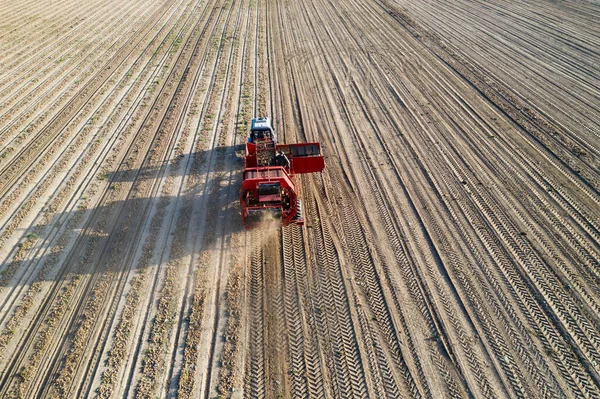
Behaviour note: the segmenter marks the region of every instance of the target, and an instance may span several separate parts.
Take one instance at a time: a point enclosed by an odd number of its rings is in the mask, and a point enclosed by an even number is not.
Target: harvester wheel
[[[302,219],[302,203],[300,199],[298,199],[297,202],[297,210],[296,214],[293,218],[292,220],[298,220]]]

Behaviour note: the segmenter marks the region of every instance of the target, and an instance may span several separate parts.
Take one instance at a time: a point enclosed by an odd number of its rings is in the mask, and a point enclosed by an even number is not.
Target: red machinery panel
[[[246,145],[245,167],[240,195],[242,221],[247,230],[256,227],[267,221],[278,220],[281,225],[286,226],[290,224],[302,225],[304,221],[302,214],[302,206],[294,176],[296,174],[320,172],[324,169],[324,158],[321,153],[321,147],[319,143],[306,143],[277,145],[276,135],[271,126],[269,118],[255,118],[252,122],[252,129]]]
[[[319,172],[323,170],[325,165],[324,158],[321,153],[320,143],[316,143],[303,143],[280,145],[277,146],[277,150],[283,151],[290,160],[290,169],[293,174],[299,174]]]

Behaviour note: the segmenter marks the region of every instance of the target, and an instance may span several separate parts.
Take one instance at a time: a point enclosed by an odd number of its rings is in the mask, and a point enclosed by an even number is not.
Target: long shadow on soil
[[[117,171],[107,174],[108,191],[131,189],[126,200],[107,201],[96,208],[79,208],[73,211],[55,214],[47,225],[37,226],[40,235],[32,233],[33,227],[25,231],[19,245],[15,246],[8,258],[25,248],[25,256],[9,263],[3,262],[0,268],[8,273],[15,273],[8,286],[15,287],[41,280],[57,282],[78,274],[96,275],[107,272],[120,276],[124,272],[136,269],[142,261],[154,265],[186,257],[191,254],[197,235],[211,225],[208,221],[216,216],[223,216],[230,227],[224,231],[237,232],[243,228],[239,214],[238,194],[241,183],[242,157],[242,145],[231,147],[220,147],[171,160],[160,165],[125,171]],[[160,195],[148,198],[135,198],[137,189],[140,193],[144,185],[152,184],[170,166],[177,171],[169,176],[182,177],[177,164],[194,160],[188,174],[193,183],[177,196],[166,197]],[[170,239],[166,251],[148,259],[148,253],[164,250],[153,246],[153,239],[163,243],[165,238]],[[201,240],[204,247],[209,248],[220,238],[220,234],[209,234]],[[177,247],[183,249],[169,255],[169,247],[173,246],[173,238],[187,240],[184,244],[177,242]],[[180,207],[179,211],[173,212],[174,205]],[[211,180],[204,184],[210,172]],[[181,235],[181,230],[187,229],[188,233]]]

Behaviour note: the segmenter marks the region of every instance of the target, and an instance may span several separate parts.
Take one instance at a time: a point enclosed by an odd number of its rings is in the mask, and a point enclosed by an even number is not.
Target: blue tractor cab
[[[272,140],[275,144],[277,143],[276,136],[271,124],[271,119],[266,117],[253,118],[251,124],[251,129],[250,134],[248,138],[248,143],[255,143],[258,141]]]

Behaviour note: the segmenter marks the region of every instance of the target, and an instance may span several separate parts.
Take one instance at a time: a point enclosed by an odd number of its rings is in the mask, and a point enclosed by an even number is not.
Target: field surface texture
[[[600,398],[600,4],[582,0],[338,0],[0,0],[0,398],[115,398]],[[281,143],[320,141],[326,158],[325,172],[298,178],[306,225],[243,230],[238,203],[245,142],[251,118],[259,115],[272,116]]]

